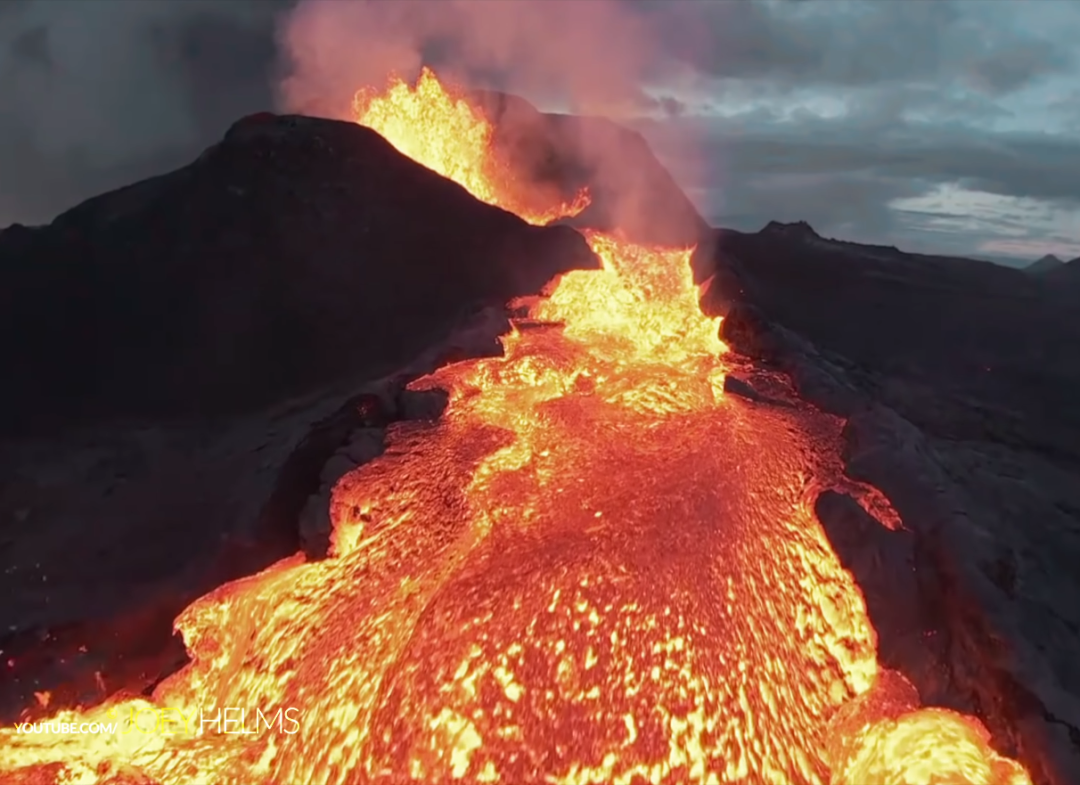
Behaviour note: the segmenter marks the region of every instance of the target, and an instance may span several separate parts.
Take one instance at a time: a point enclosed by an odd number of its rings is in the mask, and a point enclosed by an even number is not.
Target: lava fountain
[[[608,234],[587,234],[603,269],[569,273],[504,336],[504,357],[451,364],[410,386],[448,390],[449,406],[438,422],[394,424],[386,453],[343,478],[333,492],[331,555],[308,564],[299,556],[218,589],[187,608],[177,621],[193,661],[158,687],[151,700],[117,698],[100,707],[56,714],[52,733],[1,732],[0,771],[41,782],[259,785],[443,782],[880,784],[953,783],[1020,785],[1031,781],[1019,765],[995,755],[979,722],[941,709],[921,709],[909,683],[877,666],[875,637],[859,589],[833,553],[811,509],[816,494],[835,482],[840,423],[791,399],[786,406],[755,405],[723,396],[723,376],[736,361],[718,338],[718,321],[701,315],[686,248],[645,247]],[[357,121],[379,129],[395,146],[492,204],[515,205],[489,156],[492,130],[484,117],[426,72],[414,87],[397,81],[383,95],[360,94]],[[259,714],[232,733],[213,721],[224,707]],[[115,732],[73,736],[55,723],[118,722]],[[580,210],[583,198],[527,215],[534,222]]]
[[[354,119],[378,132],[393,143],[400,152],[464,187],[479,200],[501,207],[536,225],[544,225],[560,218],[574,216],[586,208],[590,201],[588,191],[582,191],[569,201],[552,203],[551,194],[537,193],[537,185],[521,181],[508,163],[492,153],[494,129],[481,112],[460,95],[446,89],[431,70],[424,68],[414,86],[395,78],[383,94],[369,88],[358,91],[353,100]]]

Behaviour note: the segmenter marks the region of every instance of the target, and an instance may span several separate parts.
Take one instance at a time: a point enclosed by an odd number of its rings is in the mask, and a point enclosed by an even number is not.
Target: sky
[[[641,130],[712,224],[754,231],[770,220],[807,220],[821,235],[897,246],[908,251],[969,256],[1020,265],[1051,252],[1066,260],[1080,255],[1080,45],[1080,2],[1063,0],[444,0],[433,5],[422,0],[90,0],[0,0],[0,223],[43,223],[84,198],[185,164],[220,136],[232,121],[251,111],[313,107],[326,95],[426,61],[452,69],[464,78],[518,92],[547,109],[609,111]]]

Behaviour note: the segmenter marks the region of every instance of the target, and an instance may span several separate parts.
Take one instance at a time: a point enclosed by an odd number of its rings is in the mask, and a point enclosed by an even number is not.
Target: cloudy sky
[[[754,230],[770,220],[807,220],[824,235],[896,245],[906,250],[965,255],[1016,263],[1053,252],[1064,258],[1080,257],[1080,44],[1080,4],[1071,0],[686,0],[550,0],[528,8],[517,0],[444,0],[435,11],[423,2],[339,0],[288,0],[1,0],[0,5],[0,222],[43,222],[87,196],[187,162],[238,117],[251,111],[298,101],[328,86],[325,71],[350,81],[374,79],[380,68],[413,65],[385,41],[406,41],[422,56],[465,59],[465,72],[482,74],[551,108],[634,93],[638,105],[664,108],[641,126],[708,218],[718,225]],[[455,26],[430,21],[453,5],[461,14]],[[324,73],[320,79],[288,80],[298,61],[304,74]],[[560,87],[577,94],[560,100]]]

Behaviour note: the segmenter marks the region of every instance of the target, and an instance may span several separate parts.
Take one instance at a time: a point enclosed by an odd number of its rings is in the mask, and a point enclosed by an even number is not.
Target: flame
[[[340,480],[330,504],[334,529],[330,559],[310,564],[297,556],[196,600],[177,620],[193,662],[158,686],[152,700],[122,697],[86,711],[60,711],[51,722],[117,722],[120,729],[94,735],[0,731],[0,772],[39,776],[35,782],[269,785],[421,782],[682,783],[959,783],[1025,785],[1031,780],[1019,765],[995,754],[979,721],[939,709],[921,709],[911,684],[877,666],[876,641],[859,588],[834,555],[812,511],[822,453],[839,450],[839,423],[797,407],[744,407],[722,395],[730,355],[718,337],[718,321],[700,314],[687,250],[640,246],[610,234],[586,235],[603,269],[569,273],[504,336],[504,357],[451,364],[411,386],[449,390],[451,404],[438,423],[395,425],[388,452]],[[426,72],[414,89],[396,81],[383,96],[364,96],[360,118],[385,133],[397,147],[494,204],[513,204],[489,159],[491,131],[486,121]],[[262,712],[294,708],[300,719],[293,734],[279,727],[240,733],[192,725],[223,707]]]

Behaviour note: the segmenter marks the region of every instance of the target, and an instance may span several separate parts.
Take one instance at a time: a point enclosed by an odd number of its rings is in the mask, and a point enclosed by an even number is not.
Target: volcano
[[[1033,780],[1024,766],[992,748],[993,735],[977,717],[945,706],[921,706],[920,690],[880,656],[875,595],[855,578],[894,572],[894,586],[909,578],[915,526],[881,492],[844,466],[853,442],[865,464],[884,459],[873,438],[882,416],[808,404],[807,367],[827,376],[830,364],[742,297],[760,281],[738,265],[702,270],[701,255],[726,254],[683,197],[670,224],[647,228],[648,199],[619,196],[634,178],[590,182],[597,174],[558,160],[546,181],[508,159],[484,102],[424,72],[418,82],[357,94],[354,125],[289,117],[251,117],[182,176],[208,183],[193,203],[170,198],[168,188],[132,200],[157,217],[193,210],[246,181],[199,174],[217,159],[261,161],[251,178],[291,162],[323,161],[310,188],[360,188],[351,212],[323,213],[285,176],[278,185],[315,236],[345,222],[350,227],[314,274],[274,266],[318,257],[331,241],[298,250],[268,214],[247,216],[268,242],[256,261],[282,282],[281,298],[303,303],[296,326],[310,337],[281,367],[295,371],[275,392],[297,395],[329,381],[349,388],[339,421],[321,421],[338,467],[314,480],[329,519],[328,542],[216,587],[186,606],[175,621],[190,661],[138,695],[120,691],[75,708],[41,690],[25,724],[3,732],[0,763],[8,781],[118,783],[642,782],[881,783],[953,782],[1019,785]],[[378,317],[349,315],[349,300],[360,288],[350,246],[401,267],[385,273],[416,309],[399,316],[390,286],[368,295]],[[254,361],[231,350],[208,368],[216,373],[237,356],[236,381],[274,368],[273,355]],[[442,350],[465,334],[499,336],[500,350],[478,358],[480,340],[448,358]],[[22,243],[52,249],[80,223],[70,217]],[[120,191],[92,223],[102,228],[129,215]],[[216,292],[230,258],[200,259]],[[291,331],[287,320],[243,347],[267,347]],[[868,542],[899,558],[855,566]],[[199,400],[221,403],[213,412],[237,412],[237,398],[215,393]],[[378,370],[411,354],[424,356],[380,380]],[[498,297],[509,300],[504,319],[480,320]],[[368,368],[363,394],[346,371],[364,362]],[[355,168],[331,166],[344,147]],[[467,319],[452,307],[464,299],[472,308]],[[379,157],[350,152],[360,142]],[[207,232],[228,239],[228,224]],[[425,223],[434,212],[444,233]],[[44,667],[19,674],[32,682]]]

